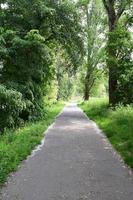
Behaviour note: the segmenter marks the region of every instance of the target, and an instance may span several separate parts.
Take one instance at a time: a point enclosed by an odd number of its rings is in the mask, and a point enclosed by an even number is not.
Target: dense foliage
[[[130,12],[130,8],[132,8],[133,4],[132,0],[125,0],[121,1],[117,0],[102,0],[106,11],[107,12],[108,22],[108,29],[109,35],[108,33],[107,52],[107,65],[109,73],[109,103],[114,106],[118,103],[121,102],[123,103],[123,100],[118,97],[118,99],[116,96],[117,90],[119,86],[118,85],[119,80],[118,80],[116,75],[119,67],[117,64],[119,63],[112,62],[113,58],[116,62],[117,58],[118,53],[119,54],[118,50],[119,48],[118,39],[120,35],[116,33],[118,33],[119,26],[121,21],[125,16],[129,19],[130,18],[128,15]],[[123,40],[126,40],[127,35],[126,33],[122,35]],[[130,104],[132,102],[131,100]],[[113,47],[112,45],[113,43]]]
[[[9,127],[7,128],[13,127],[22,123],[22,121],[19,116],[19,112],[20,113],[24,110],[26,106],[24,101],[22,99],[22,94],[14,90],[10,89],[10,90],[8,89],[4,86],[0,85],[0,100],[1,98],[0,107],[0,117],[1,127],[0,127],[3,132],[4,128],[5,127]]]
[[[114,76],[117,81],[117,86],[115,92],[115,102],[118,103],[128,104],[133,103],[133,65],[132,54],[133,48],[131,39],[131,35],[128,30],[127,30],[122,26],[119,25],[115,31],[109,34],[112,42],[110,42],[109,47],[115,50],[116,52],[116,56],[109,56],[108,58],[108,62],[112,64],[111,65],[116,67]]]
[[[29,0],[19,1],[9,0],[1,2],[0,7],[0,55],[0,82],[1,86],[0,99],[0,107],[2,111],[0,131],[4,131],[4,128],[15,127],[28,120],[33,120],[41,118],[45,112],[44,111],[44,96],[47,95],[55,75],[55,69],[53,66],[54,59],[53,58],[53,53],[58,46],[61,46],[66,52],[68,61],[72,63],[73,68],[75,70],[80,61],[83,49],[82,41],[80,35],[81,30],[78,21],[78,16],[76,11],[74,8],[74,4],[69,1],[57,1]]]

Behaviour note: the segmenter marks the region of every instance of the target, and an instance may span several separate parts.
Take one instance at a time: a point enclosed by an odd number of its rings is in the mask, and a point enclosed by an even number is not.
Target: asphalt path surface
[[[76,104],[70,104],[65,107],[63,111],[56,119],[53,125],[51,125],[47,131],[41,146],[40,146],[22,163],[17,172],[11,175],[5,187],[2,188],[0,192],[0,200],[133,200],[133,176],[128,168],[124,165],[119,156],[114,150],[104,135],[96,126],[92,121],[88,119],[84,113],[78,108]]]

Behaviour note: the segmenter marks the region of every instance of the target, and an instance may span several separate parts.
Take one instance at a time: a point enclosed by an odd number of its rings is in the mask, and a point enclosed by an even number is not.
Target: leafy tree
[[[54,64],[55,72],[55,78],[57,81],[58,88],[57,95],[57,100],[61,100],[60,99],[64,100],[68,100],[71,96],[73,92],[73,76],[76,72],[75,67],[75,63],[71,62],[71,59],[66,51],[60,46],[58,50],[58,52],[56,48],[55,53],[54,59],[55,59],[53,66]]]
[[[52,67],[53,61],[53,52],[55,47],[61,46],[65,49],[70,60],[73,64],[72,66],[76,69],[81,60],[83,49],[82,39],[80,34],[81,30],[78,20],[78,16],[74,4],[70,1],[58,1],[28,0],[22,0],[18,1],[14,0],[3,0],[0,4],[0,28],[0,41],[1,45],[0,52],[0,74],[1,78],[0,83],[6,86],[7,92],[12,89],[22,94],[22,98],[26,105],[26,107],[19,113],[19,117],[24,120],[35,119],[42,117],[43,113],[44,97],[48,91],[48,87],[52,82],[54,74],[54,71]]]
[[[104,27],[105,29],[103,21],[104,19],[104,15],[103,8],[101,4],[98,0],[93,1],[89,0],[84,1],[82,0],[78,2],[81,10],[81,19],[85,21],[84,26],[84,32],[85,38],[84,36],[84,41],[86,44],[86,49],[85,62],[83,66],[84,70],[82,81],[84,82],[84,99],[87,100],[89,99],[91,92],[92,89],[95,82],[99,76],[98,77],[99,71],[99,70],[98,66],[104,57],[104,44],[103,46]]]
[[[48,48],[45,44],[44,41],[45,42],[44,38],[41,36],[37,30],[33,30],[29,32],[28,32],[26,36],[22,39],[18,36],[16,34],[14,31],[7,31],[3,33],[3,37],[6,42],[6,46],[8,53],[6,56],[6,58],[3,63],[3,68],[1,74],[1,83],[6,85],[9,88],[13,88],[18,91],[22,93],[25,100],[28,100],[33,103],[34,107],[33,112],[31,112],[30,114],[28,110],[22,114],[23,119],[26,120],[30,117],[36,113],[37,116],[41,114],[40,110],[41,108],[43,92],[42,88],[43,90],[44,79],[46,84],[48,80],[49,77],[50,79],[50,57]]]
[[[115,42],[110,43],[111,47],[115,48],[116,54],[116,58],[113,58],[112,62],[116,67],[115,73],[115,77],[117,80],[117,85],[115,93],[116,102],[121,102],[125,104],[133,103],[133,91],[132,87],[133,83],[133,63],[132,56],[133,48],[131,39],[131,35],[127,29],[123,26],[122,27],[123,22],[121,25],[117,26],[117,28],[112,34],[111,32],[112,41],[114,41]]]
[[[116,74],[117,68],[117,66],[113,60],[116,60],[117,55],[116,48],[115,49],[113,45],[110,44],[114,44],[114,43],[116,39],[117,42],[117,34],[115,35],[115,39],[114,41],[114,37],[113,32],[117,29],[120,19],[124,12],[127,8],[127,7],[131,2],[131,0],[125,0],[121,1],[117,0],[102,0],[105,8],[107,12],[108,20],[109,33],[108,38],[108,42],[107,49],[108,55],[107,64],[109,71],[109,100],[110,104],[115,105],[117,102],[118,104],[118,99],[116,97],[117,83],[118,83]]]

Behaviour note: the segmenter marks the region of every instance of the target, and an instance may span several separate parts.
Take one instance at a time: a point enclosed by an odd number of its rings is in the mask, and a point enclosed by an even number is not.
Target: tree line
[[[27,121],[31,121],[41,119],[46,113],[47,102],[53,98],[57,100],[64,99],[68,99],[73,93],[75,87],[76,92],[83,96],[84,100],[88,100],[95,88],[99,86],[101,82],[105,82],[105,87],[106,91],[109,95],[109,102],[112,107],[119,103],[128,104],[133,103],[133,49],[132,40],[133,4],[132,0],[80,0],[76,1],[64,0],[2,0],[0,3],[0,131],[2,132],[7,128],[15,128],[22,125]]]

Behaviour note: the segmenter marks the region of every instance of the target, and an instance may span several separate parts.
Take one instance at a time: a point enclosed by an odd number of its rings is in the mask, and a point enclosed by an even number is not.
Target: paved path
[[[129,174],[129,170],[123,166],[119,159],[119,157],[114,151],[106,139],[95,126],[83,113],[76,105],[68,105],[64,110],[60,116],[56,120],[53,126],[49,128],[46,135],[44,144],[39,151],[37,151],[22,164],[20,168],[9,180],[7,187],[3,188],[2,190],[0,199],[5,200],[133,200],[133,180]]]

